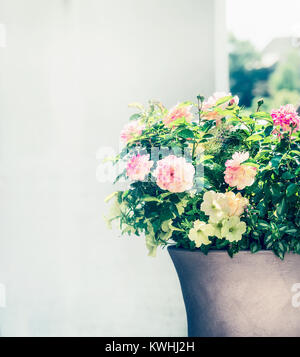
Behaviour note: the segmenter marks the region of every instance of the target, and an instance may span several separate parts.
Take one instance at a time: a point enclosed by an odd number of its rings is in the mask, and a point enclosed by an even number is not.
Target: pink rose
[[[127,144],[130,140],[135,138],[136,136],[140,136],[145,128],[145,125],[143,124],[139,121],[132,121],[127,124],[124,127],[121,132],[121,136],[120,136],[122,143]]]
[[[202,116],[203,119],[208,120],[216,120],[216,125],[219,126],[223,117],[223,115],[219,114],[214,108],[216,105],[217,101],[225,97],[231,96],[231,93],[221,92],[217,92],[208,98],[208,100],[203,103],[202,110],[203,112],[207,112]],[[234,104],[238,105],[239,101],[239,99],[237,95],[230,100],[224,103],[219,106],[220,109],[224,110],[229,106]]]
[[[250,186],[254,183],[256,174],[257,174],[257,169],[254,167],[240,164],[245,161],[249,159],[249,153],[241,153],[237,152],[232,156],[232,160],[228,160],[225,164],[226,168],[225,173],[225,181],[229,186],[233,187],[237,187],[238,190],[241,190],[248,186]]]
[[[176,120],[184,117],[185,118],[187,122],[191,122],[193,118],[193,114],[190,111],[191,107],[189,106],[182,106],[178,105],[169,110],[171,111],[164,117],[163,122],[165,125],[169,125]]]
[[[150,155],[141,155],[137,154],[139,155],[134,156],[128,161],[126,169],[127,176],[132,180],[137,181],[143,181],[148,174],[149,174],[154,162],[149,160]]]
[[[180,158],[173,155],[169,155],[169,156],[159,161],[158,160],[156,171],[155,169],[154,175],[157,180],[157,184],[161,189],[170,191],[171,192],[183,192],[192,188],[195,171],[194,166],[191,164],[186,162],[185,158]]]
[[[208,100],[203,103],[203,108],[202,106],[203,111],[207,111],[212,108],[216,106],[216,103],[221,99],[230,96],[232,96],[231,93],[221,92],[217,92],[208,98]],[[227,101],[219,106],[221,109],[225,109],[229,106],[234,104],[238,105],[239,101],[239,97],[238,96],[234,96],[232,99]]]
[[[221,204],[220,204],[223,211],[227,213],[229,217],[236,216],[241,216],[249,203],[248,199],[243,197],[242,197],[240,193],[235,194],[231,191],[232,192],[227,192],[224,194],[224,198],[223,203],[221,199]]]
[[[233,154],[232,159],[233,160],[227,160],[225,164],[226,167],[230,166],[231,167],[236,167],[240,166],[241,163],[249,159],[249,153],[247,152],[243,153],[237,152]]]

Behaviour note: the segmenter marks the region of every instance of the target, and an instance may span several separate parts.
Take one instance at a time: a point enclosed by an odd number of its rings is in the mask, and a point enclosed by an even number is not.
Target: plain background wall
[[[97,152],[103,146],[118,147],[118,134],[132,112],[126,105],[134,101],[145,102],[153,97],[159,99],[169,107],[183,100],[194,100],[198,93],[210,94],[216,89],[228,89],[227,74],[225,15],[225,1],[199,0],[0,0],[0,22],[6,25],[7,45],[0,50],[0,281],[6,288],[6,308],[0,308],[0,332],[5,336],[186,336],[185,312],[177,276],[166,251],[159,251],[156,259],[148,258],[143,239],[120,237],[117,230],[108,231],[102,217],[109,210],[103,199],[114,189],[110,183],[99,183],[95,177],[98,165]]]

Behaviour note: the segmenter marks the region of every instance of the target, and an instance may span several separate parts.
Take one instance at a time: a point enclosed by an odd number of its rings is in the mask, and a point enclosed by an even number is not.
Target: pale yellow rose
[[[221,208],[228,217],[236,216],[240,216],[244,211],[245,208],[249,203],[248,199],[243,197],[240,193],[236,194],[236,195],[232,192],[226,192],[223,197],[219,202]]]

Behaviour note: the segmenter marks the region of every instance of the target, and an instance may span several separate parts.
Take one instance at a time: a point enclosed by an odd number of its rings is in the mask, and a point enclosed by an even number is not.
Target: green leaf
[[[141,116],[142,115],[137,113],[132,115],[131,116],[129,119],[130,120],[138,120]]]
[[[277,184],[273,184],[270,188],[270,194],[271,192],[273,202],[278,202],[280,199],[282,195],[281,188],[281,186]]]
[[[280,216],[284,215],[285,211],[286,213],[287,205],[286,199],[285,197],[280,201],[282,202],[278,205],[277,210],[277,215]]]
[[[214,158],[214,156],[212,155],[201,155],[200,162],[200,163],[205,162]]]
[[[285,252],[285,247],[282,242],[279,242],[278,244],[278,248],[283,252]]]
[[[244,162],[243,161],[242,165],[256,167],[256,168],[260,168],[260,165],[254,162],[248,161]]]
[[[248,141],[252,141],[256,142],[254,141],[259,141],[263,139],[263,137],[259,134],[255,134],[253,135],[252,135],[245,140]]]
[[[287,197],[291,197],[292,196],[297,192],[298,188],[296,184],[292,183],[287,187],[286,193],[287,195]]]
[[[271,235],[270,233],[269,235],[265,237],[264,242],[265,240],[265,244],[267,244],[272,243],[273,239],[272,233]]]
[[[159,202],[159,203],[163,202],[163,201],[155,197],[149,196],[144,196],[142,199],[143,201],[148,202]]]
[[[268,121],[272,123],[273,123],[273,120],[270,114],[265,112],[257,112],[255,113],[251,115],[250,114],[250,118],[257,119],[263,119]]]
[[[264,131],[265,136],[270,136],[270,135],[273,131],[273,126],[271,125],[267,127]]]
[[[263,142],[263,144],[267,144],[272,143],[278,139],[274,139],[274,136],[268,136],[267,138],[266,136]]]
[[[202,137],[205,139],[209,138],[213,138],[215,136],[212,134],[206,134]]]
[[[296,150],[292,150],[291,152],[290,150],[290,154],[298,156],[300,156],[300,151]]]
[[[261,201],[257,206],[258,209],[260,213],[260,217],[264,217],[266,213],[267,209],[266,205],[264,201]]]
[[[261,220],[260,222],[259,220],[258,227],[259,228],[263,230],[268,230],[270,229],[270,225],[265,221]]]
[[[204,132],[208,132],[213,126],[213,121],[211,120],[208,121],[207,120],[203,126],[202,125],[202,129]]]
[[[266,245],[266,249],[268,250],[272,247],[273,243],[273,241],[269,241]]]
[[[296,176],[290,172],[286,171],[288,172],[282,173],[284,174],[280,177],[284,180],[287,180],[292,179]]]
[[[290,228],[292,229],[288,229],[284,232],[289,235],[293,235],[297,233],[298,230],[295,228]]]
[[[256,253],[257,252],[261,249],[259,243],[255,242],[252,242],[250,246],[250,249],[252,253]]]
[[[174,126],[180,125],[182,124],[186,125],[189,123],[187,122],[185,117],[180,117],[182,118],[179,118],[175,120],[171,123],[173,127]]]
[[[270,160],[272,161],[270,161],[273,167],[276,168],[278,167],[280,162],[282,158],[282,156],[275,156],[275,157]]]
[[[280,226],[279,231],[286,234],[293,235],[296,233],[297,233],[297,229],[290,226],[285,225],[281,227]]]
[[[243,122],[249,125],[254,124],[255,124],[255,122],[252,118],[248,117],[242,117],[242,122]]]
[[[154,231],[155,233],[159,231],[161,227],[161,223],[160,219],[154,219],[151,223]]]
[[[282,260],[284,260],[284,252],[280,250],[277,252],[278,257]]]
[[[169,206],[168,204],[163,207],[162,208],[159,213],[161,220],[161,221],[165,221],[173,218],[174,216],[173,212],[171,212],[170,208],[169,210]]]
[[[186,139],[191,138],[195,137],[194,136],[194,135],[193,131],[192,131],[188,129],[185,129],[181,131],[178,134],[178,136]]]
[[[216,102],[215,106],[218,106],[223,104],[227,102],[233,98],[232,96],[227,96],[222,98],[221,98]]]
[[[171,195],[173,195],[173,193],[171,192],[167,192],[165,193],[164,193],[160,195],[161,199],[163,199]]]
[[[177,208],[175,204],[171,204],[170,207],[170,209],[172,212],[176,217],[180,216],[180,215]]]

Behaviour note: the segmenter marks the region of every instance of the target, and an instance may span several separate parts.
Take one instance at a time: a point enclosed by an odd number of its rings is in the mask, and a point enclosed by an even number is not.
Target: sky
[[[250,40],[259,49],[263,49],[273,38],[277,37],[294,36],[298,34],[300,38],[300,0],[227,0],[227,22],[228,30],[234,33],[237,38]]]

